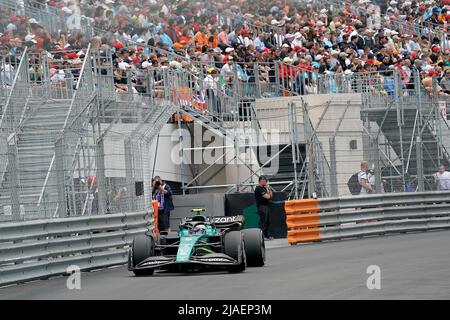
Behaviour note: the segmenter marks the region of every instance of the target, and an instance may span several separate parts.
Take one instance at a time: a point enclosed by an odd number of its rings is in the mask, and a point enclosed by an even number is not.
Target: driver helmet
[[[200,224],[200,225],[195,226],[192,231],[192,233],[197,234],[201,234],[205,233],[206,228],[204,224]]]

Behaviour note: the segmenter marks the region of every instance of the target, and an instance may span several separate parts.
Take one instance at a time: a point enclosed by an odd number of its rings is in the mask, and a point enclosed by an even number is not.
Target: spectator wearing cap
[[[229,55],[226,62],[221,69],[220,74],[225,77],[225,78],[228,83],[232,83],[232,80],[236,69],[234,61],[234,57],[231,55]]]
[[[208,48],[207,46],[203,46],[205,47],[203,48],[205,52],[202,54],[201,61],[205,66],[210,66],[210,67],[215,65],[214,53],[214,49],[212,48]]]
[[[240,44],[244,46],[244,47],[248,47],[249,45],[253,44],[253,42],[250,38],[251,33],[249,29],[244,29],[246,28],[242,29],[240,34],[236,39],[236,44]]]
[[[204,80],[204,88],[206,92],[206,97],[210,103],[208,105],[213,106],[213,114],[220,115],[221,113],[221,106],[219,97],[218,97],[222,89],[220,83],[218,76],[218,70],[214,67],[209,67],[207,70],[207,75]]]
[[[294,48],[297,46],[302,47],[304,40],[304,38],[300,32],[296,32],[293,37],[293,40],[291,42],[291,47]]]

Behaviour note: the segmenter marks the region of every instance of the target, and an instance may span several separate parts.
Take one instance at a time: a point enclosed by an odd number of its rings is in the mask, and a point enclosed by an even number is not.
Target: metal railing
[[[20,60],[14,60],[14,66],[13,61],[7,60],[2,61],[2,72],[5,82],[7,76],[11,83],[5,84],[9,86],[5,104],[2,110],[0,122],[0,189],[1,187],[5,176],[8,163],[8,140],[11,134],[15,134],[17,129],[26,110],[26,101],[29,95],[30,86],[28,82],[28,70],[27,57],[28,59],[27,49],[25,49],[21,56]],[[6,71],[6,66],[7,62],[9,67]],[[14,70],[16,66],[18,70]]]
[[[147,232],[153,233],[153,216],[145,212],[131,212],[125,213],[96,216],[38,220],[25,222],[16,222],[0,223],[0,286],[34,280],[70,273],[69,266],[75,265],[82,271],[123,264],[127,262],[129,247],[135,235],[143,234]]]
[[[390,234],[446,229],[450,229],[450,205],[447,200],[450,195],[449,191],[441,192],[401,193],[391,194],[358,196],[287,201],[285,205],[286,209],[288,232],[288,240],[291,244],[316,241],[339,240],[372,236],[384,236]]]
[[[253,65],[259,75],[261,69],[267,67],[265,79],[274,78],[272,89],[261,89],[261,77],[255,76],[253,82],[249,79],[239,79],[237,67],[231,74],[213,75],[205,73],[202,67],[196,74],[182,68],[151,68],[146,71],[128,70],[124,71],[114,67],[108,53],[100,59],[100,54],[96,57],[92,50],[88,49],[82,70],[75,78],[76,87],[66,86],[59,92],[72,91],[74,94],[57,94],[53,96],[71,97],[70,108],[62,126],[65,128],[63,138],[69,141],[61,151],[57,148],[63,143],[57,143],[56,148],[63,160],[56,161],[56,152],[48,160],[46,174],[41,186],[38,203],[40,208],[47,213],[43,216],[53,217],[56,210],[64,216],[69,212],[73,214],[86,214],[91,203],[89,197],[96,196],[96,188],[88,178],[102,179],[96,175],[100,161],[96,157],[106,154],[100,149],[99,137],[114,133],[114,124],[121,121],[128,123],[145,123],[144,133],[154,137],[157,133],[150,129],[151,123],[143,121],[153,112],[151,107],[157,108],[170,102],[172,108],[176,107],[194,121],[202,122],[208,128],[227,135],[227,129],[240,129],[249,126],[254,132],[258,132],[258,118],[252,109],[253,100],[248,97],[262,96],[267,92],[276,92],[278,96],[295,95],[291,90],[294,71],[285,73],[279,71],[287,66],[280,63],[267,64],[259,63]],[[327,85],[331,80],[306,70],[309,75],[316,78],[317,93],[362,93],[369,98],[364,106],[368,108],[377,107],[374,101],[378,101],[378,107],[386,108],[386,101],[398,101],[401,106],[407,106],[426,93],[416,91],[417,85],[412,89],[401,89],[399,76],[395,74],[393,88],[386,89],[386,74],[380,73],[342,75],[346,77],[336,86],[337,90],[331,90]],[[318,141],[313,141],[317,146],[314,152],[317,163],[316,170],[310,174],[315,176],[318,184],[328,190],[330,185],[328,181],[330,166]],[[47,71],[55,61],[42,58],[45,63],[42,80],[37,81],[26,78],[25,82],[34,84],[34,93],[44,92],[48,82]],[[430,119],[428,132],[438,132],[438,128]],[[254,82],[254,94],[244,86]],[[64,197],[55,198],[58,190],[64,190]],[[411,158],[411,146],[404,154]],[[438,156],[446,155],[445,150],[437,151]],[[107,182],[102,181],[103,187],[110,190]],[[89,159],[90,165],[83,163],[83,159]],[[429,157],[433,157],[434,151],[429,150]],[[107,196],[100,203],[105,206]],[[427,148],[436,148],[430,143]],[[234,187],[239,188],[239,183],[235,183]],[[88,154],[81,156],[82,151]],[[147,136],[145,144],[150,140]]]
[[[92,109],[92,102],[95,96],[94,85],[91,63],[91,54],[89,45],[74,91],[68,111],[63,124],[60,135],[56,137],[55,146],[55,151],[51,160],[39,198],[37,206],[47,212],[53,212],[53,216],[80,215],[84,213],[84,209],[89,200],[89,192],[95,192],[85,179],[84,188],[86,194],[77,196],[86,202],[84,207],[80,208],[76,206],[75,197],[66,197],[66,193],[74,196],[76,192],[73,180],[76,166],[76,156],[80,150],[80,145],[86,142],[87,137],[82,133],[88,131],[88,125],[91,118]],[[91,172],[84,172],[85,177],[91,176]],[[68,181],[65,177],[69,177]]]
[[[28,80],[28,53],[26,47],[20,59],[19,64],[17,67],[17,71],[10,73],[10,76],[14,75],[13,81],[11,84],[11,89],[8,95],[0,122],[0,130],[3,132],[11,133],[15,131],[20,121],[20,117],[25,106],[24,99],[28,98],[30,86]],[[10,62],[10,68],[14,68]]]

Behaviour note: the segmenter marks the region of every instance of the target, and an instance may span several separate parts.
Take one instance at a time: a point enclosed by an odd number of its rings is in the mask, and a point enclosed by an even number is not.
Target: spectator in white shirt
[[[445,166],[441,164],[438,168],[438,172],[434,175],[436,190],[450,190],[450,172],[449,172],[445,170]]]
[[[362,161],[361,164],[361,169],[359,173],[358,174],[358,181],[361,187],[361,189],[360,194],[364,194],[373,193],[374,191],[369,182],[369,165],[367,161]]]
[[[15,70],[14,66],[15,62],[15,58],[13,57],[6,57],[3,62],[0,57],[0,85],[10,86],[13,84],[15,75]]]

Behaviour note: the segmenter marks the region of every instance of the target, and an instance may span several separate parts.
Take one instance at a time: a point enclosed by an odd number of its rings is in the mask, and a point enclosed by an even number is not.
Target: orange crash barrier
[[[288,243],[293,244],[303,242],[320,241],[320,231],[319,227],[320,223],[319,220],[320,216],[319,212],[318,199],[306,199],[302,200],[293,200],[285,201],[286,222],[288,230]]]
[[[153,214],[154,218],[154,235],[157,237],[159,233],[158,226],[158,210],[159,204],[158,200],[152,200],[152,205],[154,212]]]

